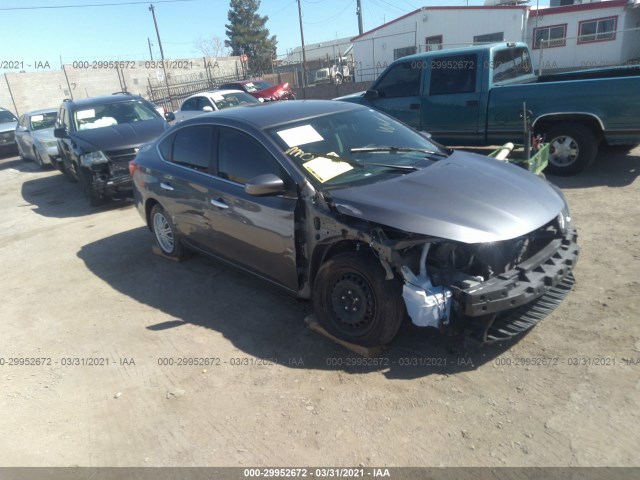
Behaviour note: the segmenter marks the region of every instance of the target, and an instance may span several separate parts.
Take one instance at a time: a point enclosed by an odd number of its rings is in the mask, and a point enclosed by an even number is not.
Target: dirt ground
[[[0,160],[0,260],[1,264],[0,381],[0,466],[640,466],[640,423],[640,219],[640,147],[630,152],[608,149],[584,175],[572,178],[549,177],[566,193],[579,231],[582,254],[575,272],[577,283],[573,292],[557,310],[516,343],[481,348],[471,345],[463,357],[447,355],[437,334],[405,324],[394,343],[376,359],[366,360],[304,327],[303,319],[312,309],[253,278],[197,255],[184,263],[174,263],[151,253],[152,237],[132,205],[124,203],[93,211],[86,205],[79,188],[54,170],[43,171],[14,157]]]

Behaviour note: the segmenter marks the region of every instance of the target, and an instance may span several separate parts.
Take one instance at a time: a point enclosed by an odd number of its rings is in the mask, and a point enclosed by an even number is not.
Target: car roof
[[[68,100],[64,102],[79,108],[85,107],[89,107],[95,105],[102,105],[122,102],[126,101],[139,100],[143,100],[142,98],[136,95],[120,94],[113,94],[115,95],[110,95],[91,97],[82,99],[74,100]]]
[[[25,113],[25,115],[30,116],[36,115],[38,114],[53,113],[57,113],[58,109],[56,108],[46,108],[44,109],[32,110]]]
[[[204,96],[211,97],[217,94],[243,93],[247,93],[243,91],[236,89],[219,89],[217,90],[201,92],[194,94],[186,98],[185,101],[192,98],[200,96]]]
[[[342,112],[369,109],[366,107],[348,102],[325,100],[294,100],[290,101],[269,102],[244,106],[243,108],[226,109],[196,117],[200,122],[206,120],[227,119],[233,121],[237,121],[248,124],[260,129],[264,129],[286,123],[294,122],[323,115]]]

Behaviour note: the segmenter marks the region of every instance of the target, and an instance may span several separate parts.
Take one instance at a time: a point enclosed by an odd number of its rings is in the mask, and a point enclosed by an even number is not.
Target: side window
[[[276,175],[285,180],[286,176],[284,170],[271,154],[251,136],[240,131],[228,128],[220,128],[218,147],[218,173],[220,177],[243,184],[248,180],[259,175],[271,173]]]
[[[186,100],[183,104],[181,110],[184,111],[196,111],[197,109],[197,105],[198,99],[197,97]]]
[[[158,148],[163,159],[170,162],[172,161],[172,156],[173,144],[175,136],[175,133],[173,133],[164,138],[159,144]]]
[[[201,111],[207,106],[211,107],[213,110],[213,106],[207,97],[198,97],[198,101],[197,110]]]
[[[458,93],[470,93],[476,91],[477,55],[457,55],[455,56],[439,57],[431,61],[430,70],[431,75],[429,91],[430,95],[436,95]]]
[[[388,98],[397,97],[418,96],[420,91],[420,83],[422,71],[422,61],[409,61],[393,65],[377,83],[375,87],[381,97],[386,97]]]
[[[21,127],[25,127],[27,126],[26,117],[25,115],[21,115],[19,119],[18,124]]]
[[[184,166],[192,168],[199,171],[208,172],[212,155],[213,127],[202,125],[196,125],[190,126],[177,130],[174,135],[171,156],[170,154],[171,162]]]

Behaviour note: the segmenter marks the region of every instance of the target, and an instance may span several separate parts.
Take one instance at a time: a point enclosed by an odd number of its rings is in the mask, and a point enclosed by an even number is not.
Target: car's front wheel
[[[313,298],[314,307],[319,321],[329,333],[343,340],[365,346],[375,346],[387,344],[395,337],[405,315],[405,309],[402,297],[402,287],[397,278],[385,281],[385,272],[380,263],[373,255],[362,252],[350,252],[336,255],[323,264],[319,270],[314,283]]]
[[[164,209],[157,203],[151,211],[150,218],[151,228],[158,246],[164,255],[174,258],[181,259],[185,257],[185,251],[181,244],[178,232],[170,217]]]
[[[80,181],[85,197],[89,203],[90,207],[96,207],[101,205],[105,202],[103,198],[94,190],[93,185],[93,175],[89,169],[81,166],[79,174]]]

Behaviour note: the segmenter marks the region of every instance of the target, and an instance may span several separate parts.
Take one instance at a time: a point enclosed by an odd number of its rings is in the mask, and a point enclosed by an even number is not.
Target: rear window
[[[511,80],[522,76],[529,75],[532,71],[531,63],[527,49],[523,47],[513,47],[496,52],[493,61],[493,82],[495,83],[507,80]]]

